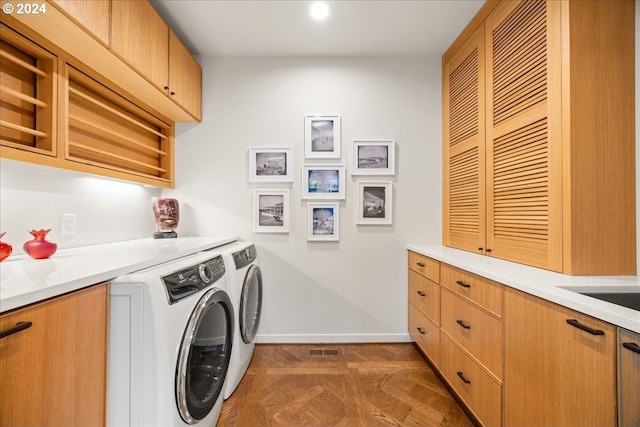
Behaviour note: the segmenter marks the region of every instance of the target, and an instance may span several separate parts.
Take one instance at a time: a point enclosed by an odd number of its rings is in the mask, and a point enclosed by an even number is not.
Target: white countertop
[[[640,292],[640,280],[638,276],[570,276],[499,259],[438,245],[409,245],[408,249],[423,255],[487,278],[527,293],[575,310],[640,334],[640,311],[635,310],[583,295],[563,288],[570,287],[582,291],[585,286],[589,288],[596,287],[602,292],[602,288],[613,288],[622,286]]]
[[[151,238],[118,242],[59,250],[50,259],[36,260],[26,255],[10,256],[0,264],[0,313],[53,297],[145,268],[235,241],[237,237],[180,237],[172,239],[155,239]]]

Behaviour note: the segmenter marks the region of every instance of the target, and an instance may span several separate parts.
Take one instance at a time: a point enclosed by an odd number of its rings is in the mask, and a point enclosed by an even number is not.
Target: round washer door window
[[[258,330],[261,315],[262,297],[262,276],[259,266],[253,265],[247,271],[243,285],[240,303],[239,323],[241,336],[244,342],[248,344],[254,340]]]
[[[218,288],[212,288],[203,295],[192,313],[184,333],[179,355],[176,371],[176,396],[178,408],[182,419],[189,424],[194,424],[206,417],[212,409],[220,396],[229,365],[233,335],[233,313],[231,301],[227,293]]]

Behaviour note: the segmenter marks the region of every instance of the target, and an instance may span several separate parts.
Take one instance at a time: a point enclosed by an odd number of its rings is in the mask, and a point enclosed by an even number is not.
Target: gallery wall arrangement
[[[341,116],[336,114],[307,114],[304,120],[304,163],[302,167],[300,200],[307,201],[307,242],[339,241],[339,200],[346,200],[346,169],[344,163],[331,163],[342,158],[341,135]],[[357,193],[356,225],[392,225],[393,197],[393,179],[396,164],[394,140],[376,140],[358,139],[352,141],[352,153],[351,176],[356,177]],[[250,183],[293,183],[293,146],[257,146],[249,148],[248,174]],[[289,233],[289,189],[275,188],[271,189],[261,188],[253,190],[254,198],[253,205],[254,233]],[[317,160],[331,162],[327,163],[313,163]]]

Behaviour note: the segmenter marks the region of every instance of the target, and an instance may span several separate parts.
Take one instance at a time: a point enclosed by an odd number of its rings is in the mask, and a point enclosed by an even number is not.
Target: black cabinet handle
[[[427,295],[422,291],[417,291],[417,294],[422,297],[424,297]]]
[[[589,333],[593,335],[604,335],[604,331],[602,330],[594,329],[580,323],[579,322],[578,320],[574,319],[566,319],[566,322],[572,326],[573,326]]]
[[[1,331],[0,332],[0,339],[16,333],[29,328],[32,326],[32,322],[28,321],[29,322],[18,322],[14,327]]]
[[[487,253],[491,253],[493,251],[489,248],[487,248],[486,251]]]
[[[457,280],[456,283],[458,285],[465,288],[470,288],[471,286],[471,285],[464,282],[460,280]]]
[[[420,334],[424,335],[426,334],[423,328],[419,327],[416,328]]]
[[[465,324],[463,320],[456,320],[456,323],[465,329],[469,329],[471,328],[470,325]]]
[[[175,95],[175,92],[170,92],[170,95],[173,96]]]
[[[463,372],[459,371],[457,371],[457,374],[460,379],[466,384],[470,384],[471,382],[471,381],[465,378]]]
[[[423,268],[425,267],[425,264],[420,262],[415,263],[420,267]]]
[[[640,347],[638,344],[630,342],[626,342],[622,344],[624,348],[625,348],[629,350],[638,354],[640,354]]]

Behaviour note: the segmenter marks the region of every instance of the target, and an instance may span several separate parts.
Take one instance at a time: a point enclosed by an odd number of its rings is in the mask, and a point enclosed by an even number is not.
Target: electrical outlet
[[[61,235],[76,235],[76,214],[61,214]]]

